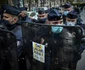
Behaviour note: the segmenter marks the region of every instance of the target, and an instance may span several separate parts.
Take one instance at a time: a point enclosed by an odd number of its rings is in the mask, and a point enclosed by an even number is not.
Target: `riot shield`
[[[3,30],[0,29],[0,70],[18,70],[18,64],[17,51],[16,39],[15,35],[11,32]]]
[[[79,50],[81,42],[82,34],[82,29],[78,26],[72,26],[58,25],[54,26],[56,25],[35,24],[24,23],[23,25],[22,23],[23,39],[24,45],[26,56],[27,59],[28,57],[31,67],[31,69],[29,70],[74,70],[76,69],[76,65],[78,61],[81,57],[80,55],[81,55],[80,51]]]

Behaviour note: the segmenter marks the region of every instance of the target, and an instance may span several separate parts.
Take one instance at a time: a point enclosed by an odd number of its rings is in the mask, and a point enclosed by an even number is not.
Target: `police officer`
[[[54,25],[50,27],[52,28],[47,27],[47,30],[45,27],[45,29],[43,28],[39,29],[39,31],[37,35],[39,36],[35,38],[34,41],[42,44],[48,43],[48,47],[50,48],[47,49],[48,53],[45,54],[48,54],[49,53],[49,56],[46,57],[46,65],[48,64],[50,64],[51,60],[51,58],[53,58],[52,64],[53,66],[52,65],[52,70],[58,70],[56,69],[61,70],[75,70],[77,61],[78,61],[80,56],[79,53],[79,49],[77,49],[81,46],[76,45],[76,42],[80,40],[80,38],[77,38],[77,41],[75,37],[76,37],[75,34],[76,34],[74,30],[69,30],[66,28],[64,28],[60,25],[63,25],[63,20],[62,16],[63,16],[60,12],[55,9],[52,9],[49,13],[47,17],[47,24],[50,25]],[[49,51],[52,51],[53,55],[52,53],[53,57],[50,57],[51,56],[51,52]],[[59,25],[60,26],[55,26],[55,25]],[[50,65],[48,65],[47,68],[49,68],[48,66]]]
[[[66,22],[66,18],[67,14],[71,11],[75,11],[77,14],[77,24],[80,25],[82,24],[83,20],[81,18],[79,11],[78,11],[74,8],[72,6],[68,1],[67,4],[66,2],[64,6],[63,4],[64,13],[63,11],[63,20],[65,24]]]
[[[28,18],[27,11],[27,10],[23,8],[19,8],[21,12],[20,12],[19,16],[21,16],[21,18],[22,22],[31,23],[32,21],[32,20],[29,16]]]
[[[83,23],[81,22],[83,22],[81,18],[80,18],[78,13],[74,10],[73,10],[69,12],[66,17],[66,23],[70,24],[68,23],[69,21],[71,24],[74,23],[74,25],[82,25]],[[70,21],[70,20],[71,20],[72,21]],[[71,22],[72,22],[73,23],[71,23]]]
[[[66,2],[63,6],[64,13],[65,17],[67,14],[68,13],[71,11],[72,11],[72,5],[68,2]]]
[[[80,49],[80,53],[82,53],[85,48],[85,42],[84,44],[85,40],[85,37],[84,39],[85,34],[85,30],[84,27],[85,29],[84,25],[80,24],[82,23],[79,24],[77,20],[78,20],[78,16],[76,11],[74,10],[72,11],[67,14],[66,21],[66,25],[69,26],[74,26],[78,25],[82,28],[83,32],[82,34],[83,36],[82,37]],[[82,44],[82,42],[83,42],[83,43]]]
[[[74,11],[69,12],[66,17],[66,23],[64,23],[68,26],[73,26],[77,25],[77,12],[73,10]]]
[[[17,41],[18,55],[19,56],[20,56],[22,48],[22,43],[23,45],[22,40],[22,35],[21,24],[20,26],[21,22],[18,16],[21,11],[14,7],[6,4],[2,5],[1,7],[3,10],[3,20],[1,21],[3,21],[2,25],[4,25],[4,29],[5,29],[14,33],[16,37]]]
[[[63,12],[63,18],[64,24],[66,21],[66,17],[69,12],[73,10],[72,7],[72,5],[68,2],[67,2],[62,6],[64,11]]]
[[[47,12],[46,14],[45,10],[39,10],[38,12],[38,16],[37,23],[42,23],[43,25],[46,21],[47,17]]]
[[[59,55],[57,56],[58,58],[59,64],[60,64],[62,68],[59,70],[65,69],[63,70],[68,70],[66,69],[71,70],[69,69],[74,70],[75,70],[77,61],[80,59],[79,49],[80,51],[79,46],[80,48],[80,43],[78,47],[75,43],[79,41],[77,40],[80,40],[81,39],[77,37],[77,33],[79,35],[78,33],[80,33],[76,31],[79,29],[76,30],[75,28],[70,30],[66,28],[53,26],[52,27],[51,29],[53,34],[51,35],[53,35],[56,40],[57,38],[57,46],[60,47],[56,49],[58,52],[59,53],[55,55]],[[50,24],[60,25],[64,24],[62,22],[62,14],[55,10],[52,10],[48,15],[48,19]],[[70,18],[74,18],[71,20],[67,18],[66,20],[70,22],[71,22],[75,23],[72,25],[75,25],[76,24],[77,16],[76,12],[72,12],[75,13],[73,15],[75,16],[70,15],[70,17]],[[72,47],[75,46],[75,48]],[[51,19],[53,18],[54,20]],[[69,15],[66,16],[68,16],[69,17]],[[55,15],[55,19],[54,17]],[[62,42],[62,46],[61,44]],[[52,16],[53,14],[53,17]],[[75,56],[76,55],[78,56]]]

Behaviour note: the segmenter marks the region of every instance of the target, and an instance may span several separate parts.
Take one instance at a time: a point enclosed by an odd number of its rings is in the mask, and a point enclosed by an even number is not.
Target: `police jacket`
[[[21,18],[22,20],[22,22],[31,23],[32,22],[32,18],[31,20],[28,16],[23,17]]]
[[[9,31],[13,33],[14,33],[14,34],[16,37],[18,50],[19,53],[17,54],[20,54],[22,49],[23,42],[22,35],[21,25],[20,21],[19,21],[13,25],[11,25],[5,24],[7,23],[2,21],[1,26],[2,24],[2,28],[0,29],[4,29]]]
[[[17,39],[17,45],[18,51],[18,55],[19,57],[22,52],[23,46],[22,48],[23,44],[22,33],[21,26],[19,25],[15,27],[12,31],[15,35]]]

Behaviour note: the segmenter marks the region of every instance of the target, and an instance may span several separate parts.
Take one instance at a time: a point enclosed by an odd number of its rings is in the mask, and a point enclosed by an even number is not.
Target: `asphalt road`
[[[85,70],[85,49],[82,54],[82,56],[80,60],[78,61],[76,70]]]

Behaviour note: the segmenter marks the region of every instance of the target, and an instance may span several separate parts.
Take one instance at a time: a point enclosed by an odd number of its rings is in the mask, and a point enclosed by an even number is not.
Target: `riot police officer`
[[[61,70],[75,70],[77,61],[78,61],[80,57],[79,52],[79,47],[81,46],[77,45],[76,46],[76,42],[80,40],[81,39],[77,37],[76,34],[75,30],[74,29],[70,30],[61,26],[62,25],[63,25],[63,20],[62,16],[63,16],[58,10],[54,9],[52,9],[49,13],[47,17],[47,24],[50,25],[54,25],[49,28],[50,27],[48,27],[44,29],[44,28],[39,29],[39,32],[36,32],[39,34],[36,34],[34,41],[42,44],[48,43],[48,47],[50,47],[46,50],[49,52],[45,54],[50,55],[46,57],[46,65],[48,65],[47,68],[50,68],[48,67],[50,64],[51,61],[51,65],[54,65],[50,67],[53,69],[51,70],[58,70],[56,69]],[[56,25],[60,25],[60,26],[56,26]],[[53,54],[53,57],[50,56],[52,56]],[[51,54],[52,51],[52,55]],[[52,61],[51,59],[52,57]]]
[[[63,4],[63,11],[64,9],[63,16],[63,20],[65,24],[66,22],[66,17],[69,12],[74,11],[77,13],[77,24],[80,25],[82,24],[83,20],[81,18],[80,14],[77,10],[73,8],[71,4],[67,2],[67,4],[66,2],[64,6]]]
[[[74,11],[69,12],[66,17],[66,23],[64,23],[68,26],[73,26],[78,25],[77,22],[77,12],[73,10]]]
[[[85,29],[83,28],[85,28],[83,24],[79,23],[78,22],[77,20],[79,20],[78,17],[77,12],[74,10],[72,11],[67,14],[66,21],[66,25],[69,26],[74,26],[78,25],[82,28],[83,31],[82,36],[83,34],[82,39],[82,41],[84,41],[82,44],[81,42],[80,53],[82,53],[85,48],[85,43],[84,45],[85,40],[85,38],[83,38],[85,35]],[[82,24],[80,25],[78,24]]]
[[[79,50],[80,44],[78,47],[75,43],[77,42],[77,39],[80,40],[82,39],[78,38],[76,34],[80,32],[76,31],[78,30],[74,28],[70,30],[69,31],[69,27],[68,29],[66,28],[54,26],[52,26],[51,31],[52,29],[52,34],[54,37],[54,38],[58,40],[57,43],[58,48],[55,50],[57,50],[57,54],[54,55],[57,55],[58,60],[57,58],[59,64],[60,64],[62,68],[59,70],[65,69],[63,70],[68,70],[66,69],[71,70],[69,69],[74,70],[75,70],[77,61],[80,59],[80,55],[79,52],[80,48]],[[62,14],[55,10],[52,10],[48,15],[49,24],[60,25],[64,24],[62,22]],[[69,16],[67,13],[67,17],[71,17],[69,18],[67,18],[66,21],[71,22],[74,24],[72,25],[76,25],[77,17],[77,13],[73,11],[73,13],[71,11]],[[66,23],[69,25],[70,25],[70,23]],[[71,12],[73,15],[72,17]],[[75,48],[72,47],[75,46]],[[54,14],[55,11],[55,16]],[[72,20],[70,19],[73,18]],[[53,17],[54,17],[55,17],[54,19]],[[52,21],[52,17],[53,19]],[[62,46],[61,44],[62,42]],[[76,55],[78,56],[75,56]]]
[[[20,26],[21,22],[19,18],[19,16],[18,16],[21,11],[19,10],[18,9],[18,8],[5,4],[0,7],[3,9],[3,15],[2,22],[3,20],[2,25],[5,27],[3,28],[14,33],[16,37],[17,41],[18,55],[19,56],[20,56],[22,48],[22,35],[21,24]]]
[[[46,14],[45,10],[39,10],[38,12],[38,16],[37,23],[42,23],[43,25],[46,21],[47,17],[47,12]]]
[[[31,23],[32,21],[32,19],[27,15],[27,11],[23,9],[22,9],[19,15],[20,16],[21,16],[22,23],[23,22]]]
[[[62,6],[64,11],[63,12],[63,18],[64,24],[66,21],[66,17],[69,12],[73,10],[72,7],[72,5],[68,2],[67,2]]]
[[[68,2],[64,4],[63,7],[64,13],[62,13],[66,16],[71,10],[72,12],[72,5]]]

